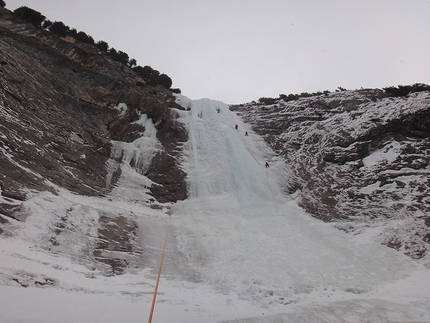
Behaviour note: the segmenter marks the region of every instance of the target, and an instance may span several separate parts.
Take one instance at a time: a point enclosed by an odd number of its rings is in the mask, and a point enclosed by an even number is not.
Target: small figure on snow
[[[246,136],[248,136],[248,132],[246,130],[245,135]]]
[[[265,164],[266,169],[267,168],[269,168],[269,163],[267,161]]]
[[[236,129],[238,129],[238,125],[236,123],[235,128]]]

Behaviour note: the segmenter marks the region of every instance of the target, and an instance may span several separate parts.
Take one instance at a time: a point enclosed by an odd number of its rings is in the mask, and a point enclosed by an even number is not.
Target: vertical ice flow
[[[189,124],[189,140],[190,176],[189,181],[191,197],[203,197],[230,194],[236,195],[244,207],[257,211],[253,206],[256,197],[260,203],[255,206],[261,209],[261,200],[271,200],[270,189],[261,160],[256,158],[245,141],[243,128],[235,129],[235,122],[232,118],[233,114],[229,111],[228,106],[221,102],[205,99],[197,101],[192,101]]]
[[[358,293],[369,291],[376,284],[404,277],[413,266],[403,255],[374,243],[358,243],[350,236],[305,214],[294,201],[284,195],[278,184],[283,174],[277,172],[277,166],[266,169],[264,165],[266,154],[273,154],[261,138],[257,135],[221,102],[205,99],[189,102],[190,111],[181,111],[180,118],[188,126],[189,140],[185,148],[186,160],[183,164],[188,174],[189,191],[190,199],[178,204],[173,208],[175,232],[178,248],[199,275],[198,279],[211,283],[224,291],[234,290],[244,297],[259,298],[269,302],[301,293],[307,293],[320,288],[331,288]],[[250,132],[250,136],[244,136],[245,128]],[[235,130],[235,124],[239,124],[239,129]]]

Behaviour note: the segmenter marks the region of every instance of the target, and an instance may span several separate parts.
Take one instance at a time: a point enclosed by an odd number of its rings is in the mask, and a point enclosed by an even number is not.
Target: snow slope
[[[138,188],[148,185],[148,179],[136,172],[123,161],[123,174],[115,191],[107,198],[78,196],[57,188],[57,196],[50,193],[34,193],[32,198],[24,203],[28,216],[25,221],[12,224],[0,238],[0,322],[141,322],[147,319],[167,223],[171,213],[172,224],[153,322],[430,322],[430,272],[402,254],[378,244],[365,235],[349,235],[311,217],[298,207],[294,197],[284,196],[281,189],[284,182],[289,180],[290,170],[244,122],[223,103],[206,99],[195,102],[179,95],[178,99],[188,110],[178,112],[178,120],[189,128],[189,139],[184,148],[183,168],[188,174],[190,198],[175,205],[161,205],[156,209],[147,206],[148,196],[134,193]],[[135,219],[139,226],[141,254],[126,259],[129,265],[123,275],[108,276],[89,259],[85,259],[86,237],[92,235],[94,219],[102,214],[121,215]],[[71,224],[68,249],[48,249],[48,227],[67,210],[73,211],[75,221]],[[263,167],[267,160],[270,168]]]

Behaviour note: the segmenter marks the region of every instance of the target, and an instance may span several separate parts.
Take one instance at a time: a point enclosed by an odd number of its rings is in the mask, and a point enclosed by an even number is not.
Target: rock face
[[[173,108],[178,108],[170,91],[160,86],[147,86],[144,80],[129,68],[108,58],[91,45],[80,43],[73,39],[64,39],[45,31],[39,30],[19,20],[8,9],[0,8],[0,227],[12,218],[18,219],[22,202],[30,191],[50,191],[55,194],[56,186],[84,196],[104,196],[112,190],[121,175],[121,155],[113,156],[112,142],[131,143],[145,132],[145,126],[137,122],[144,113],[151,120],[157,131],[156,138],[161,145],[148,167],[139,169],[141,165],[135,164],[136,171],[147,176],[154,184],[149,188],[155,203],[175,202],[186,197],[185,173],[179,168],[177,157],[179,144],[187,139],[187,133],[180,124],[174,121]],[[128,223],[120,226],[132,236],[137,234],[132,220],[116,219],[118,223]],[[102,215],[99,220],[103,235],[115,238],[115,234],[106,223]],[[109,248],[100,244],[94,254],[100,255]],[[113,272],[121,272],[114,260],[103,260],[112,264]],[[61,234],[61,227],[67,224],[61,224],[55,235]],[[59,240],[57,236],[52,242],[54,246]],[[129,251],[125,240],[122,247]]]
[[[429,178],[430,166],[430,91],[412,93],[405,97],[391,97],[382,90],[358,90],[332,93],[287,102],[280,100],[270,105],[251,103],[230,107],[241,115],[244,120],[252,124],[255,131],[262,136],[277,153],[285,158],[286,163],[291,166],[290,182],[284,185],[288,193],[297,193],[300,199],[300,205],[316,217],[326,221],[338,222],[337,227],[349,231],[361,231],[384,224],[385,228],[380,237],[381,242],[404,252],[414,258],[424,257],[429,249],[430,235],[429,231],[430,219],[430,182]]]
[[[150,178],[160,185],[153,191],[155,199],[166,202],[185,198],[184,174],[180,171],[174,158],[177,143],[186,140],[186,132],[172,120],[170,108],[176,107],[171,92],[161,87],[150,87],[130,69],[100,54],[93,46],[59,38],[47,32],[35,30],[29,25],[17,23],[7,9],[1,9],[1,20],[0,61],[1,137],[2,194],[11,198],[24,199],[23,188],[46,189],[45,178],[60,186],[80,194],[106,194],[115,183],[115,176],[112,182],[106,184],[106,163],[111,153],[111,140],[130,142],[139,137],[144,128],[132,123],[138,120],[141,113],[152,119],[158,131],[157,137],[164,147],[163,159],[157,156],[148,173]],[[115,107],[120,103],[125,103],[128,108],[125,114]],[[166,178],[159,177],[158,173],[167,174]]]

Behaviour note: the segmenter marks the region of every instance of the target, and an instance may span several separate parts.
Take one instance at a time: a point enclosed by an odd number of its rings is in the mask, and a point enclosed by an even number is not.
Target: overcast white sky
[[[226,103],[245,103],[263,97],[277,97],[281,94],[334,90],[339,86],[349,89],[383,87],[402,84],[430,83],[430,0],[114,0],[5,0],[7,9],[13,10],[21,6],[27,6],[40,12],[52,21],[61,21],[70,27],[91,35],[96,41],[103,40],[116,49],[124,51],[141,66],[148,65],[172,77],[174,87],[180,88],[183,94],[193,99],[208,98],[220,100]]]

